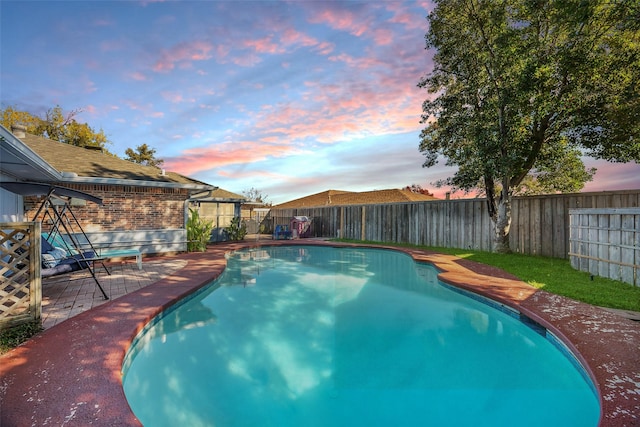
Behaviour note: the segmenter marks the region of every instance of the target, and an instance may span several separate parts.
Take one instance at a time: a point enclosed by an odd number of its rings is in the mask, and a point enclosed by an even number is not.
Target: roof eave
[[[125,185],[145,187],[152,187],[173,188],[202,191],[218,189],[218,187],[206,184],[190,184],[170,182],[158,181],[138,180],[114,178],[81,177],[71,177],[65,176],[60,179],[60,182],[68,183],[83,184],[121,185]]]
[[[0,136],[4,143],[2,149],[10,152],[17,157],[22,159],[37,172],[43,173],[43,176],[39,176],[38,179],[43,179],[60,180],[62,177],[62,173],[53,167],[32,150],[21,140],[3,126],[0,125]],[[25,179],[28,177],[20,176],[14,176],[18,179]]]
[[[211,197],[201,198],[193,197],[192,196],[191,201],[204,202],[229,202],[240,203],[244,203],[244,199],[231,198],[217,197]]]

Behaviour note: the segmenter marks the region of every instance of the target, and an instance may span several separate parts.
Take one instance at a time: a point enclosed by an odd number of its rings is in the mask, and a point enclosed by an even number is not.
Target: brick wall
[[[64,185],[69,188],[87,193],[103,200],[103,205],[97,205],[89,201],[83,206],[72,205],[72,209],[83,229],[88,232],[166,229],[175,229],[184,228],[185,221],[184,212],[184,202],[189,196],[188,190],[182,189],[108,185],[80,184]],[[43,199],[42,197],[24,197],[25,210],[28,220],[32,220]],[[43,224],[44,232],[47,224]]]

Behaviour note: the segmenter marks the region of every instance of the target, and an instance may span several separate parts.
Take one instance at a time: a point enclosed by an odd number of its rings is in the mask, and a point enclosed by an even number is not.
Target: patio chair
[[[46,277],[52,276],[74,271],[82,270],[90,267],[90,260],[95,258],[95,252],[89,251],[69,254],[63,247],[53,247],[43,235],[41,238],[42,261],[41,276]]]
[[[109,299],[106,293],[99,282],[95,274],[95,270],[92,264],[96,261],[102,262],[102,259],[97,257],[95,251],[86,251],[69,254],[64,248],[52,246],[50,242],[43,236],[41,236],[41,247],[42,257],[41,278],[50,277],[87,269],[92,276],[97,286],[101,292],[106,301]]]
[[[286,239],[290,239],[291,237],[291,231],[289,230],[287,225],[276,225],[273,236],[274,241],[275,240]]]

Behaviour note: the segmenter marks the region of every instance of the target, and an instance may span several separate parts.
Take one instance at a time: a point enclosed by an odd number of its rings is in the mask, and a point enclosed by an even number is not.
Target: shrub
[[[0,354],[3,354],[16,347],[30,338],[39,332],[43,330],[40,321],[33,321],[22,324],[6,329],[0,331]]]
[[[190,208],[189,211],[190,215],[187,221],[187,248],[189,252],[198,251],[204,252],[206,250],[206,246],[210,239],[213,228],[213,221],[207,221],[201,218],[198,211]]]
[[[225,232],[226,231],[230,240],[237,241],[243,240],[247,233],[247,229],[245,221],[241,221],[239,217],[234,217],[231,222],[229,226],[225,228]]]

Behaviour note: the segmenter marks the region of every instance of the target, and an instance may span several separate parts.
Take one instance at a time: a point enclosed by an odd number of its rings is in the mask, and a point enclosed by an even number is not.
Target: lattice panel
[[[11,223],[7,224],[0,224],[0,328],[29,320],[40,318],[41,300],[41,286],[39,266],[40,258],[39,254],[40,248],[39,240],[34,244],[34,236],[40,236],[39,223]]]

